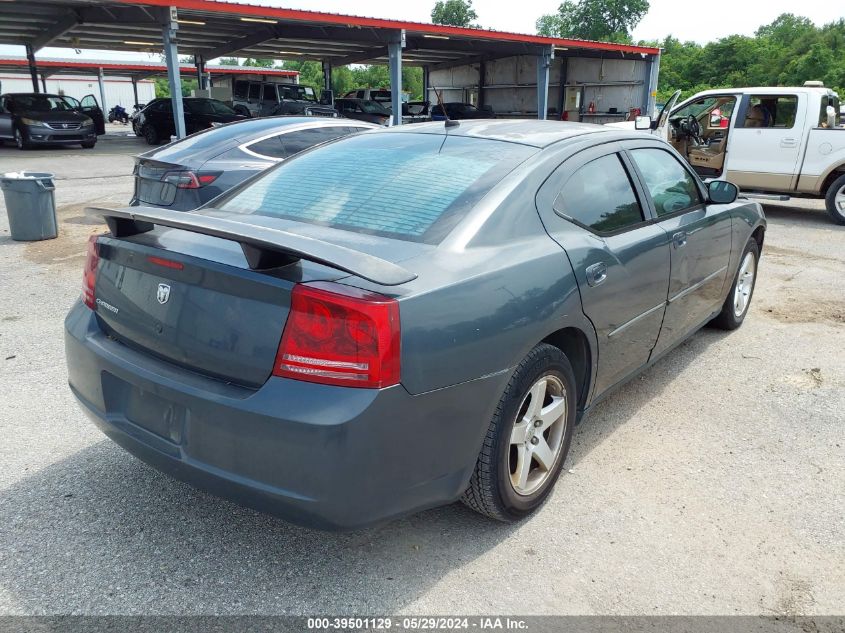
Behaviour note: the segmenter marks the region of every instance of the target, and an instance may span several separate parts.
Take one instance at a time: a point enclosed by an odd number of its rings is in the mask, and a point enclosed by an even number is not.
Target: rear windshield
[[[363,100],[359,102],[362,109],[365,113],[370,114],[378,114],[389,115],[391,112],[378,102],[371,100]]]
[[[216,202],[215,207],[230,212],[276,217],[353,231],[433,244],[438,243],[494,185],[515,167],[536,152],[536,148],[506,142],[464,137],[406,133],[374,133],[351,137],[315,148],[283,163]]]

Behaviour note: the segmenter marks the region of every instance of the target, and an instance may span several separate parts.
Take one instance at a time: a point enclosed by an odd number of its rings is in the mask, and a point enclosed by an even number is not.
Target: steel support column
[[[392,121],[393,125],[401,125],[402,121],[402,50],[405,46],[405,30],[400,30],[393,33],[388,43],[389,72],[391,88]]]
[[[101,66],[98,70],[98,81],[100,96],[100,107],[107,122],[108,119],[108,108],[106,102],[105,93],[104,72]]]
[[[553,46],[546,46],[539,50],[537,56],[537,100],[538,120],[544,120],[547,118],[548,104],[548,92],[549,86],[550,68],[554,54],[554,50]]]
[[[649,64],[649,78],[644,97],[645,111],[641,113],[646,116],[654,117],[656,114],[656,96],[658,84],[658,80],[660,61],[660,54],[651,56]]]
[[[484,87],[486,71],[486,65],[485,61],[480,61],[479,64],[478,97],[478,102],[476,105],[480,110],[485,104],[485,92]]]
[[[430,101],[429,97],[430,81],[430,70],[428,65],[424,65],[422,71],[422,101]]]
[[[41,85],[44,93],[48,93],[46,81],[46,77],[47,76],[42,73],[40,76],[41,80]]]
[[[565,95],[567,78],[568,68],[568,58],[564,56],[561,60],[560,75],[558,101],[558,119],[563,120],[564,109],[565,105]]]
[[[182,97],[177,41],[178,21],[177,11],[175,7],[170,7],[162,10],[162,26],[165,60],[167,66],[169,83],[176,136],[180,139],[186,137],[186,130]]]
[[[138,92],[137,79],[133,77],[131,80],[133,90],[133,94],[134,98],[133,106],[139,103],[138,94]]]
[[[37,66],[33,47],[29,44],[26,44],[25,46],[29,69],[34,92],[39,93],[39,88]]]
[[[323,89],[324,93],[327,91],[332,91],[332,64],[327,61],[322,61],[323,83]],[[326,104],[334,107],[334,98],[337,96],[332,93],[331,103]],[[323,101],[323,95],[320,95],[320,100]]]
[[[197,74],[198,88],[200,90],[206,90],[207,88],[205,68],[205,62],[204,58],[200,55],[195,55],[194,60]]]

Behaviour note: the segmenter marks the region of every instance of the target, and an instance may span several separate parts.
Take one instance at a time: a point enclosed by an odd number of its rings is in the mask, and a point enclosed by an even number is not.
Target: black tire
[[[739,328],[742,324],[750,306],[756,282],[760,254],[758,242],[752,237],[745,246],[732,285],[719,314],[711,322],[711,326],[727,330],[733,330]],[[738,315],[735,307],[736,291],[745,258],[750,254],[754,257],[754,269],[747,295],[747,301]]]
[[[96,143],[96,141],[91,141],[93,142],[85,142],[81,143],[82,148],[87,149],[91,149],[95,147]]]
[[[539,344],[525,357],[515,370],[499,402],[490,424],[469,485],[461,500],[470,508],[489,517],[506,522],[516,521],[530,514],[540,506],[550,493],[558,477],[569,449],[575,424],[577,397],[574,374],[570,362],[560,349],[547,344]],[[511,442],[511,434],[529,401],[529,389],[544,376],[554,377],[561,387],[567,404],[563,419],[564,425],[553,467],[548,470],[538,489],[527,495],[517,493],[511,477],[515,446]]]
[[[149,124],[145,124],[141,131],[146,141],[150,145],[156,145],[160,144],[160,138],[158,132],[155,127]]]
[[[20,127],[16,127],[14,133],[15,136],[14,141],[18,149],[25,150],[30,149],[32,145],[28,137],[28,135],[25,129]]]
[[[836,201],[837,195],[845,196],[845,174],[842,174],[831,184],[827,191],[825,198],[826,208],[833,221],[840,225],[845,225],[845,208],[841,209],[837,207]]]

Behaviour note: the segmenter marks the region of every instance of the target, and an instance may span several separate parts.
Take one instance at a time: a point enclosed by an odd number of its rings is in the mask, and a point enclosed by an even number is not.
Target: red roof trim
[[[125,63],[90,61],[71,61],[37,60],[37,68],[69,68],[119,70],[134,71],[166,72],[166,65],[134,64],[130,62]],[[212,65],[207,65],[205,69],[213,74],[255,74],[273,76],[295,77],[299,75],[299,71],[250,67],[226,68]],[[28,63],[26,59],[18,58],[0,58],[0,65],[6,65],[26,67]],[[180,65],[180,73],[196,73],[196,68],[192,66],[186,66]]]
[[[460,36],[481,39],[551,45],[562,47],[636,53],[659,54],[659,48],[601,42],[586,40],[552,38],[543,36],[441,25],[345,15],[312,11],[269,7],[214,0],[115,0],[124,4],[162,6],[174,6],[178,9],[235,15],[274,18],[283,20],[319,22],[352,27],[364,27],[398,29],[404,29],[409,32]]]

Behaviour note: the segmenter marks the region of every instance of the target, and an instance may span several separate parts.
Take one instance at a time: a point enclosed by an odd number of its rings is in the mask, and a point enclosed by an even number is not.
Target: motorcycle
[[[108,116],[108,120],[110,123],[118,121],[125,125],[129,122],[129,116],[126,110],[120,105],[115,105],[109,112]]]

